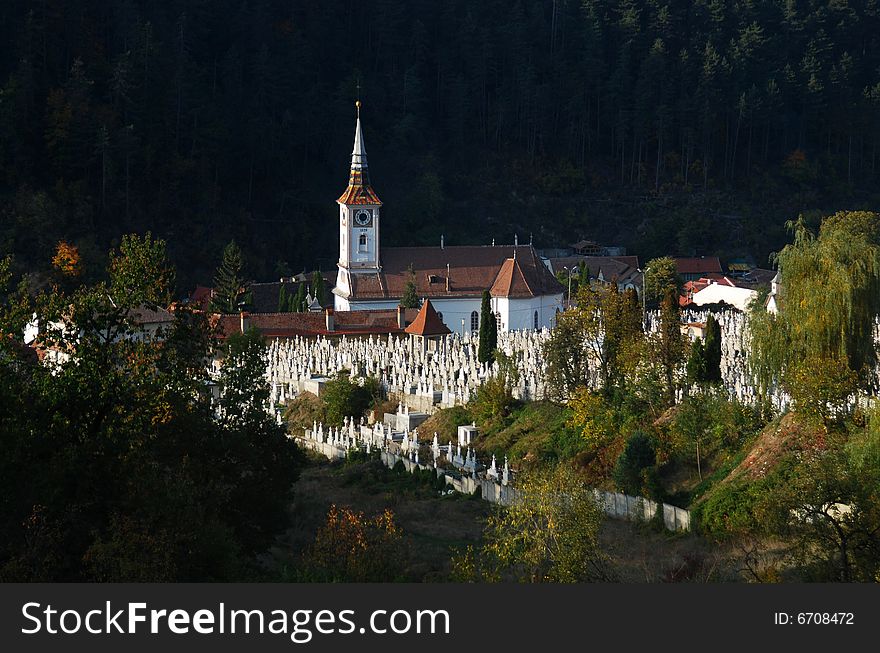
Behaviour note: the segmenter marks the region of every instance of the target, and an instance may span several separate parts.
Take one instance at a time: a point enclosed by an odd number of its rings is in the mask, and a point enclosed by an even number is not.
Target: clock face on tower
[[[367,209],[361,209],[356,212],[354,218],[356,224],[360,226],[367,226],[371,224],[372,218],[372,212]]]

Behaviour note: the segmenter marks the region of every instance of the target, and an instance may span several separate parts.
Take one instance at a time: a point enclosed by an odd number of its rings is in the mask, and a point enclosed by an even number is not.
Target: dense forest
[[[329,3],[294,0],[119,0],[6,0],[0,9],[0,253],[15,253],[18,267],[35,270],[45,265],[60,238],[75,244],[95,277],[105,268],[105,253],[125,232],[149,230],[168,241],[170,255],[179,268],[179,292],[211,278],[224,244],[234,237],[242,245],[252,277],[266,280],[286,271],[333,267],[337,234],[334,201],[345,181],[354,123],[353,100],[360,94],[374,184],[385,203],[385,243],[484,242],[534,236],[535,244],[550,246],[583,237],[626,246],[645,260],[659,254],[714,254],[752,257],[759,264],[784,243],[784,222],[800,213],[817,216],[832,209],[869,207],[877,196],[880,129],[880,11],[875,0],[522,0],[347,0]]]

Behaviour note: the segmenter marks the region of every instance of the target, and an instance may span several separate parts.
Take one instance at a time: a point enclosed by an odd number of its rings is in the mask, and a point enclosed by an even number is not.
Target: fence
[[[603,491],[593,489],[594,495],[598,504],[608,516],[631,521],[649,521],[655,517],[658,509],[662,510],[663,523],[668,531],[690,531],[690,513],[682,508],[620,493]],[[439,476],[444,476],[447,484],[457,491],[464,494],[473,494],[479,487],[481,497],[489,502],[502,505],[509,505],[516,499],[516,488],[488,478],[481,479],[470,476],[455,476],[447,474],[444,469],[417,463],[407,457],[399,456],[387,450],[381,450],[380,454],[382,462],[391,469],[400,461],[406,470],[411,473],[417,469],[432,470]],[[308,438],[295,437],[296,441],[300,445],[320,453],[331,460],[345,459],[350,448]]]

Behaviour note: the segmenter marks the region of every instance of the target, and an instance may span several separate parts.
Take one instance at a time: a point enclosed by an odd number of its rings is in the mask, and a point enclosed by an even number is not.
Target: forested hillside
[[[661,253],[751,255],[760,264],[784,242],[783,222],[798,213],[873,206],[878,187],[877,143],[880,138],[880,11],[875,0],[533,0],[341,0],[333,3],[292,0],[5,0],[0,9],[0,253],[12,252],[23,269],[43,268],[62,237],[77,245],[88,269],[103,270],[103,253],[124,232],[150,230],[167,240],[183,286],[209,280],[226,241],[239,240],[255,278],[333,264],[337,236],[334,200],[346,181],[358,80],[374,185],[385,203],[384,243],[451,243],[505,241],[534,234],[536,245],[553,245],[584,236],[625,246],[645,259]]]

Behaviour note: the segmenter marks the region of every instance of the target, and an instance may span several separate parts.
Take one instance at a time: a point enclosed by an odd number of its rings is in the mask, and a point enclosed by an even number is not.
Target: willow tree
[[[823,219],[817,234],[810,230],[802,218],[787,224],[794,240],[774,257],[779,270],[780,287],[777,293],[778,314],[767,313],[763,305],[752,306],[750,324],[751,366],[759,389],[763,392],[780,383],[788,389],[796,403],[809,401],[807,397],[796,396],[803,385],[795,382],[808,369],[850,369],[864,388],[877,361],[877,350],[873,335],[875,320],[880,312],[880,215],[870,212],[843,212]],[[850,389],[841,387],[838,400],[842,401]]]

